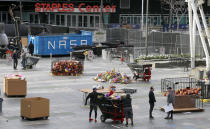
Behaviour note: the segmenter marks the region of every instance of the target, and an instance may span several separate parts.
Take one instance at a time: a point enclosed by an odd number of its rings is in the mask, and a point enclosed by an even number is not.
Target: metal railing
[[[166,92],[168,87],[170,87],[174,90],[177,90],[183,88],[181,89],[189,87],[190,88],[201,88],[201,86],[196,79],[192,78],[185,77],[181,77],[179,78],[169,78],[161,79],[161,92]]]
[[[197,80],[193,78],[184,77],[180,77],[178,78],[169,78],[161,79],[161,92],[167,92],[167,88],[170,87],[173,89],[171,90],[175,90],[187,88],[201,88],[201,94],[199,95],[193,96],[195,95],[190,95],[191,99],[195,105],[195,108],[202,109],[203,107],[203,101],[200,101],[200,99],[204,99],[206,94],[205,90],[202,88],[204,88],[202,84],[202,83]]]
[[[198,82],[200,86],[201,84],[201,93],[202,99],[210,99],[210,84],[207,84],[203,81],[200,81]]]

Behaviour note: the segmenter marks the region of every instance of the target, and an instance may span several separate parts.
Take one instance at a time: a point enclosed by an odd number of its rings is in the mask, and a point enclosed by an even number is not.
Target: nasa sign
[[[84,31],[80,34],[71,34],[67,35],[45,36],[29,36],[28,38],[28,42],[29,44],[31,40],[34,45],[34,55],[51,55],[49,54],[56,55],[67,55],[71,52],[73,51],[73,47],[76,46],[82,46],[87,45],[91,46],[92,44],[92,33],[90,32]]]
[[[79,45],[77,40],[71,40],[68,42],[67,40],[63,40],[55,41],[57,40],[50,41],[49,39],[48,44],[48,50],[54,49],[52,50],[61,49],[69,49],[67,48],[72,49],[73,46],[78,46],[78,45],[82,46],[83,45],[87,45],[87,40],[80,40],[80,41]]]

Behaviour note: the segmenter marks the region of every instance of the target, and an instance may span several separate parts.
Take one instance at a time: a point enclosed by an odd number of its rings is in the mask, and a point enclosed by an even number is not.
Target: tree
[[[172,18],[174,15],[177,19],[177,30],[179,30],[179,27],[181,19],[187,12],[188,10],[187,6],[187,2],[184,1],[186,0],[160,0],[162,9],[166,11],[169,11],[169,28],[171,28],[172,22]]]

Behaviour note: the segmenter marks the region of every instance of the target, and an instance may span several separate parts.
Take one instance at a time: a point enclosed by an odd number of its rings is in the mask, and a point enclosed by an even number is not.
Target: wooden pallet
[[[174,109],[174,113],[178,113],[187,112],[200,112],[204,111],[204,109],[196,108],[180,108],[178,109]],[[159,109],[162,111],[164,111],[164,108],[162,107]]]
[[[47,120],[49,116],[47,116],[36,118],[30,118],[22,116],[21,115],[22,120],[37,121],[35,120]]]

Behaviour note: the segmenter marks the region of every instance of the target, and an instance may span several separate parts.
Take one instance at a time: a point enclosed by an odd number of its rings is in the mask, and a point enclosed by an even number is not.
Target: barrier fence
[[[148,54],[151,55],[167,55],[171,54],[180,55],[190,55],[190,47],[189,34],[186,32],[161,32],[153,30],[152,30],[148,32]],[[106,29],[106,36],[107,42],[113,42],[117,43],[122,42],[127,45],[132,45],[135,47],[134,50],[134,57],[136,57],[147,54],[146,53],[145,41],[146,37],[146,31],[143,31],[139,29],[133,29],[113,28],[110,28]],[[204,54],[201,41],[199,35],[196,35],[196,56],[201,58],[205,55]]]

